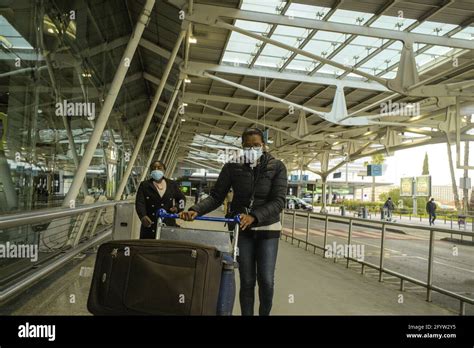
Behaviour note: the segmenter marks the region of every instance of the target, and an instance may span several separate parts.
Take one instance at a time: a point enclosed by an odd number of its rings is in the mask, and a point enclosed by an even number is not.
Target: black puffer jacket
[[[245,208],[249,206],[250,200],[254,185],[255,189],[253,207],[249,214],[257,218],[251,227],[271,225],[270,224],[280,221],[280,214],[285,205],[287,189],[287,171],[285,165],[268,153],[264,152],[258,165],[252,169],[248,164],[236,163],[225,163],[214,187],[211,191],[210,196],[189,209],[196,211],[200,215],[204,215],[218,208],[223,202],[231,187],[234,193],[231,205],[231,210],[234,214],[241,213],[246,213]]]

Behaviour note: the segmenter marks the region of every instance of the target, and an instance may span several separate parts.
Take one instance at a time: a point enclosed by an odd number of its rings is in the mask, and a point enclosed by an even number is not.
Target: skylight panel
[[[353,66],[368,55],[368,51],[362,46],[357,45],[349,44],[340,51],[333,59],[334,60],[340,63]]]
[[[423,53],[416,56],[415,59],[418,68],[419,70],[419,67],[423,66],[433,60],[434,58],[432,55]]]
[[[457,27],[457,25],[441,23],[437,22],[425,21],[411,31],[413,33],[418,33],[422,34],[438,36],[442,36],[444,35],[453,29]]]
[[[275,68],[279,67],[282,62],[282,57],[274,57],[261,55],[257,60],[255,64],[255,65],[269,67]]]
[[[331,42],[316,40],[311,40],[304,46],[304,50],[308,52],[322,56],[326,56],[330,54],[329,53],[333,51],[333,47],[331,43]]]
[[[454,48],[443,46],[434,46],[424,52],[425,54],[429,54],[435,57],[444,56],[442,57],[446,57],[448,56],[447,54]]]
[[[248,65],[251,55],[248,53],[243,53],[235,52],[228,50],[226,50],[223,57],[223,61],[225,62],[232,63],[238,65]]]
[[[402,44],[400,41],[396,41],[387,48],[382,51],[376,55],[368,61],[361,66],[363,67],[372,70],[372,74],[380,73],[382,71],[386,69],[392,65],[399,62],[400,58],[400,53],[402,48]]]
[[[417,20],[411,19],[398,17],[381,15],[375,22],[370,25],[370,27],[386,29],[398,30],[403,31],[416,21]]]
[[[232,32],[227,48],[229,50],[242,53],[250,53],[254,51],[256,47],[256,46],[260,41],[258,40],[236,32]]]
[[[348,24],[352,24],[363,25],[374,15],[370,13],[356,11],[340,10],[336,10],[332,16],[328,20],[328,21]]]
[[[257,52],[261,41],[236,32],[232,32],[225,52],[223,57],[223,61],[235,64],[244,64],[247,66],[253,54]],[[269,30],[269,25],[265,23],[237,20],[235,25],[239,27],[256,33],[261,34]]]
[[[285,70],[291,70],[308,71],[308,72],[312,70],[311,67],[313,67],[319,63],[317,62],[316,61],[313,65],[313,61],[305,56],[297,55],[288,65]]]
[[[396,70],[398,69],[394,69],[394,70],[388,72],[382,75],[381,77],[388,79],[394,79],[396,76],[396,72],[397,74]]]
[[[382,44],[382,39],[378,38],[363,36],[358,35],[351,43],[353,45],[357,45],[367,47],[378,48],[383,45]]]
[[[469,40],[474,40],[474,26],[469,27],[465,28],[452,36],[454,38]]]
[[[344,70],[343,70],[327,64],[324,64],[318,71],[319,73],[328,74],[330,74],[336,77],[344,73]]]
[[[295,27],[285,26],[279,25],[275,30],[275,31],[271,38],[279,42],[289,45],[293,47],[299,47],[304,39],[308,34],[309,31],[307,29]],[[260,56],[257,60],[255,64],[259,65],[277,67],[285,62],[285,60],[291,56],[292,52],[270,44],[265,46]],[[278,58],[278,63],[275,64],[276,60],[275,58]]]
[[[449,57],[449,54],[453,49],[449,47],[443,46],[433,46],[433,47],[427,50],[423,53],[417,55],[415,58],[418,68],[422,67],[432,62]]]
[[[324,31],[318,31],[314,37],[313,36],[313,40],[318,40],[330,42],[336,42],[341,43],[345,41],[345,37],[346,35],[340,33]]]
[[[298,27],[279,25],[278,25],[274,31],[274,35],[282,35],[295,38],[303,38],[307,37],[307,36],[310,31],[310,30],[304,28]]]
[[[281,57],[279,58],[287,56],[289,53],[291,54],[289,51],[279,47],[272,45],[269,44],[265,46],[265,47],[262,51],[261,56],[266,56]],[[257,61],[258,63],[258,58]]]
[[[236,26],[243,29],[254,32],[259,33],[267,32],[271,27],[272,26],[267,23],[250,21],[240,20],[236,20],[235,22],[235,26]]]
[[[281,10],[285,5],[286,1],[274,0],[267,0],[263,1],[259,0],[244,0],[240,8],[243,10],[253,11],[258,12],[274,14],[279,14]]]
[[[295,3],[292,3],[289,7],[286,13],[286,16],[303,18],[316,19],[322,19],[326,15],[330,8],[317,6],[307,5]]]

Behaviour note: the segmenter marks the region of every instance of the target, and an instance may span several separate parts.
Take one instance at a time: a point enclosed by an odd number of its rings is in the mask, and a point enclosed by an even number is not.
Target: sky
[[[392,156],[386,158],[387,169],[384,175],[385,181],[396,184],[400,182],[400,178],[406,176],[414,176],[421,175],[425,153],[428,153],[429,163],[429,171],[432,178],[432,185],[451,185],[451,181],[450,170],[448,162],[447,145],[444,143],[440,144],[429,145],[398,151]],[[470,144],[470,165],[474,166],[474,145]],[[463,169],[456,169],[456,182],[459,186],[459,178],[463,176]],[[453,144],[452,150],[454,166],[456,167],[456,150]],[[464,153],[463,154],[464,145],[462,142],[461,161],[462,164]],[[472,175],[471,170],[468,175]]]

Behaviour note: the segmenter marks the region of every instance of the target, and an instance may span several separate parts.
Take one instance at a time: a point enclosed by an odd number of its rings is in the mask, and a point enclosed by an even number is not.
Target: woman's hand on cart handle
[[[180,218],[181,219],[187,221],[193,221],[198,215],[199,214],[195,211],[183,211],[178,214]]]
[[[251,216],[253,215],[244,214],[240,214],[240,226],[242,230],[244,230],[248,227],[255,221],[255,217]]]
[[[144,226],[144,227],[148,228],[149,227],[153,224],[153,222],[148,216],[144,216],[141,221],[141,222]]]

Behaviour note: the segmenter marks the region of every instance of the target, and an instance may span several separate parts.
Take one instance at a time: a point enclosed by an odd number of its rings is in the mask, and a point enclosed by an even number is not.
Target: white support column
[[[158,159],[162,160],[162,157],[164,153],[165,149],[171,134],[173,131],[174,126],[176,121],[179,116],[179,106],[175,112],[173,119],[168,131],[165,139],[162,146],[159,154]]]
[[[163,158],[163,163],[168,167],[169,167],[171,158],[171,156],[174,150],[176,145],[176,141],[171,141],[167,150]]]
[[[153,143],[146,163],[145,168],[149,168],[152,162],[166,124],[170,113],[172,109],[180,88],[183,80],[179,79],[174,92],[168,104],[168,106],[162,118],[160,127],[156,135]],[[140,182],[144,181],[147,174],[145,170],[141,175]]]
[[[178,151],[179,151],[179,146],[176,145],[170,158],[170,166],[168,166],[168,168],[166,172],[167,177],[168,176],[172,174],[170,171],[175,164],[176,159]]]
[[[166,165],[171,153],[171,151],[177,142],[176,139],[176,135],[179,128],[179,124],[177,124],[175,129],[173,132],[169,146],[166,148],[166,152],[163,159],[162,157],[162,159]]]
[[[169,152],[168,157],[166,157],[165,162],[169,164],[168,167],[170,166],[172,160],[177,148],[179,147],[179,142],[177,138]]]
[[[173,165],[170,170],[168,174],[169,177],[173,177],[172,176],[176,168],[179,158],[180,157],[176,157],[174,161],[173,160]]]
[[[63,123],[65,128],[68,140],[69,146],[71,148],[71,152],[73,159],[74,163],[78,168],[80,163],[79,158],[77,154],[75,143],[71,128],[66,117],[67,116],[62,116]],[[85,197],[89,194],[87,186],[86,180],[83,180],[81,187],[84,197]]]
[[[151,12],[156,0],[146,0],[145,4],[137,22],[133,33],[129,41],[122,57],[121,62],[117,69],[109,90],[99,115],[96,121],[95,126],[81,161],[77,170],[71,186],[63,202],[63,206],[71,206],[71,201],[74,202],[85,179],[87,171],[98,144],[101,138],[114,104],[118,95],[123,82],[140,39],[149,20]]]
[[[447,143],[446,141],[447,147],[448,161],[449,163],[451,182],[453,194],[454,196],[455,206],[458,213],[461,211],[461,206],[458,191],[455,174],[455,172],[452,153],[450,140],[449,135],[446,135]]]
[[[151,105],[139,136],[129,163],[120,184],[118,188],[115,196],[115,200],[120,200],[125,187],[133,167],[139,151],[141,147],[146,134],[163,91],[165,86],[166,81],[173,66],[174,61],[176,57],[181,44],[185,35],[186,31],[181,31],[179,35],[167,64],[161,80]]]
[[[176,144],[176,140],[172,141],[171,141],[169,145],[163,158],[163,163],[164,161],[165,165],[169,165],[169,160],[171,159],[171,155],[174,149]]]
[[[322,206],[320,212],[325,214],[328,212],[327,207],[326,192],[327,182],[327,178],[326,173],[322,174],[321,173],[322,185],[322,191],[321,200]]]

